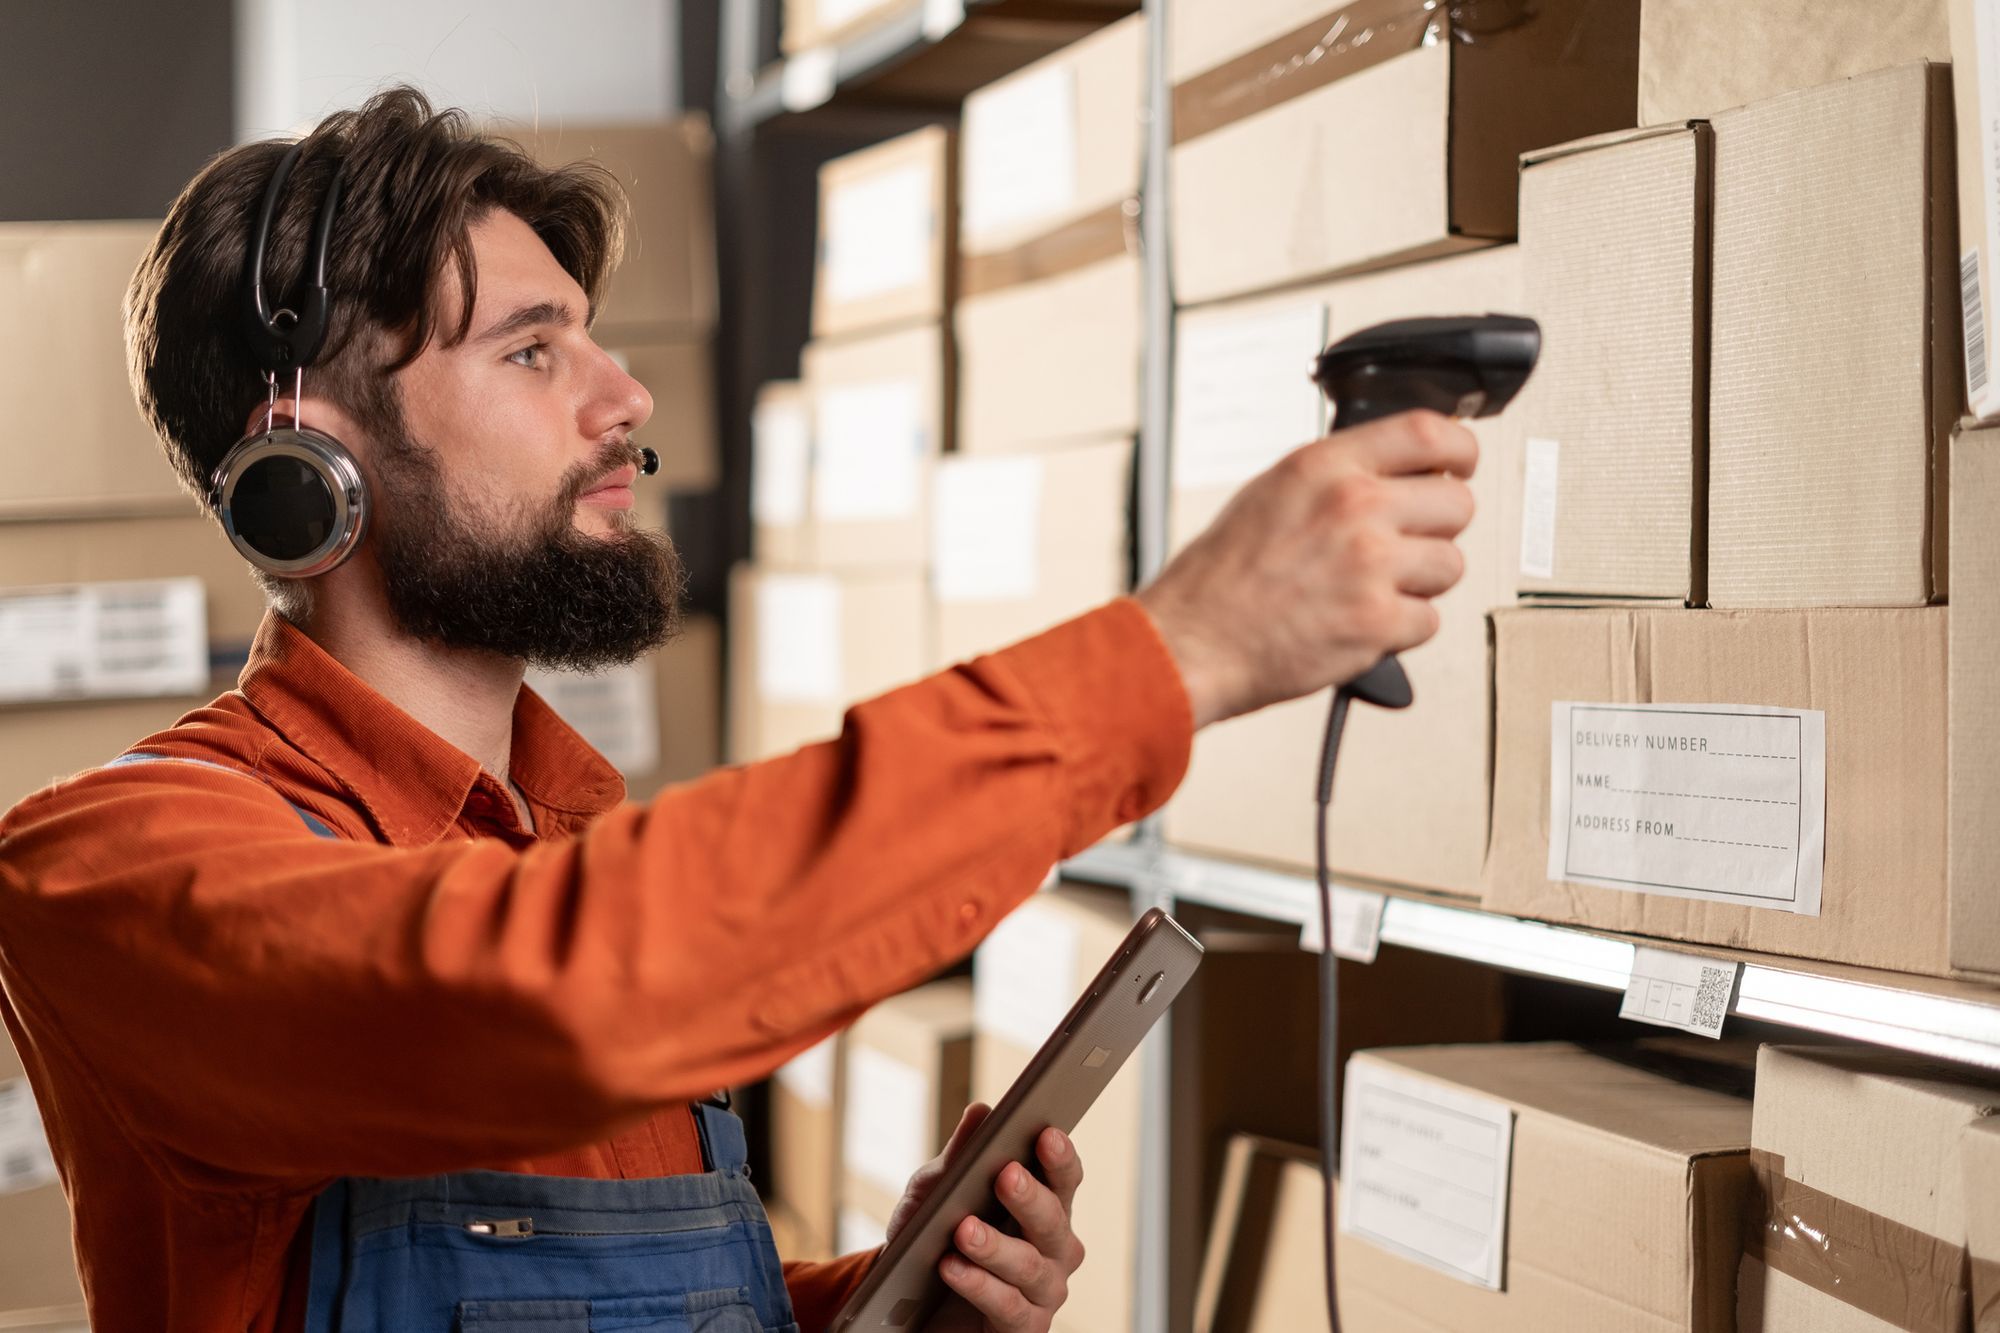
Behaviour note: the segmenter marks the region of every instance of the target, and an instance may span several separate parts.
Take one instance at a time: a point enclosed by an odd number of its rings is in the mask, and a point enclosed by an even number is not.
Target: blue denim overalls
[[[725,1106],[711,1100],[695,1107],[705,1174],[648,1179],[558,1178],[479,1170],[417,1179],[344,1179],[329,1187],[314,1204],[306,1333],[798,1333],[765,1211],[750,1182],[743,1126]],[[292,806],[316,837],[339,836],[310,813]],[[113,763],[152,762],[165,757],[134,754]]]

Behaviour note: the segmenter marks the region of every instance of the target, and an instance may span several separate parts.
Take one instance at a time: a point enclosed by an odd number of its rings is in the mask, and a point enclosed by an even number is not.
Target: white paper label
[[[26,1078],[0,1081],[0,1195],[24,1191],[57,1182],[58,1173],[45,1136],[42,1121]]]
[[[928,270],[935,227],[933,171],[927,164],[914,163],[843,183],[831,191],[827,201],[826,254],[828,296],[835,302],[857,301],[921,284]]]
[[[627,776],[643,776],[657,770],[661,761],[657,668],[654,658],[648,657],[591,674],[535,670],[528,673],[527,684],[588,743]]]
[[[976,951],[974,963],[974,1027],[1027,1052],[1037,1051],[1062,1022],[1078,998],[1078,929],[1054,911],[1038,910],[1032,900],[1002,921]]]
[[[765,574],[757,585],[756,632],[757,679],[759,691],[768,702],[839,705],[844,699],[841,589],[836,579],[827,575]]]
[[[0,703],[73,698],[144,697],[200,693],[210,681],[205,592],[200,578],[100,583],[0,592]]]
[[[821,522],[877,521],[911,517],[919,511],[927,437],[923,421],[923,387],[913,380],[897,379],[826,388],[817,395],[813,497],[814,517]]]
[[[1336,957],[1365,964],[1374,962],[1379,952],[1382,922],[1388,898],[1382,894],[1335,885],[1332,892],[1334,951]],[[1308,913],[1301,927],[1300,946],[1304,951],[1316,953],[1322,951],[1321,923],[1316,905]]]
[[[868,1046],[850,1043],[847,1061],[846,1104],[842,1118],[844,1155],[848,1168],[894,1197],[900,1197],[913,1174],[934,1154],[928,1127],[933,1123],[929,1084],[920,1070]]]
[[[1742,965],[1643,945],[1636,947],[1633,968],[1621,1006],[1620,1017],[1719,1039]]]
[[[1502,1289],[1513,1117],[1508,1105],[1399,1072],[1372,1061],[1354,1060],[1347,1067],[1339,1199],[1341,1231],[1481,1287]]]
[[[810,1107],[830,1107],[834,1101],[835,1067],[838,1037],[829,1037],[804,1051],[776,1071],[775,1077],[779,1085]]]
[[[932,532],[935,595],[943,602],[987,602],[1032,598],[1039,585],[1040,510],[1045,468],[1042,459],[1031,456],[950,459],[939,464],[934,491],[936,504]]]
[[[939,41],[960,26],[965,17],[964,0],[924,0],[921,24],[922,35],[929,41]]]
[[[1818,916],[1823,864],[1825,792],[1825,714],[1816,710],[1689,704],[1619,705],[1559,701],[1552,705],[1549,879],[1631,891],[1725,902]]]
[[[1559,446],[1556,440],[1531,437],[1526,441],[1520,560],[1520,571],[1523,576],[1546,579],[1554,578],[1559,464]]]
[[[796,526],[806,520],[811,458],[811,428],[805,403],[771,401],[757,407],[753,419],[752,514],[757,525],[779,527]]]
[[[1977,184],[1962,183],[1960,189],[1978,188],[1983,194],[1985,230],[1983,238],[1989,268],[2000,254],[2000,0],[1973,0],[1973,29],[1976,57],[1975,79],[1978,92],[1981,178]],[[1980,388],[1972,396],[1971,405],[1976,416],[1985,417],[2000,409],[2000,384],[1991,373],[1991,347],[1982,346]],[[1968,358],[1973,350],[1968,343]],[[1982,310],[1982,344],[1984,321]]]
[[[886,1242],[886,1223],[859,1209],[848,1207],[841,1210],[838,1218],[836,1248],[840,1254],[851,1254],[879,1248]]]
[[[1077,192],[1076,71],[1061,64],[1046,66],[969,98],[964,108],[962,149],[963,229],[968,236],[981,237],[1042,220],[1053,220],[1074,206]]]
[[[788,58],[782,69],[780,83],[780,101],[787,110],[795,112],[809,111],[827,102],[832,96],[836,86],[836,53],[831,47],[823,47],[800,52]]]
[[[1304,304],[1251,315],[1185,321],[1177,332],[1172,478],[1175,489],[1190,490],[1239,485],[1267,468],[1293,449],[1322,435],[1326,420],[1322,397],[1310,374],[1314,359],[1324,347],[1328,315],[1324,304]]]

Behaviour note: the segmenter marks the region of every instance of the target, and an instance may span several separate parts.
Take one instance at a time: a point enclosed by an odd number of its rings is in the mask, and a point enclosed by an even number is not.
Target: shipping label
[[[1365,964],[1374,962],[1378,954],[1387,899],[1385,894],[1336,885],[1332,890],[1332,923],[1335,957]],[[1301,930],[1300,948],[1308,952],[1319,953],[1324,947],[1320,917],[1315,903],[1308,911]]]
[[[835,302],[858,301],[916,286],[926,278],[936,226],[933,171],[929,165],[914,163],[846,183],[828,192],[824,257],[828,296]]]
[[[1077,193],[1076,79],[1074,69],[1058,64],[1031,71],[967,100],[963,118],[962,172],[964,233],[980,239],[1026,224],[1057,219],[1074,205]]]
[[[531,670],[526,682],[559,716],[627,777],[642,777],[657,770],[661,761],[657,671],[655,660],[649,657],[591,673]]]
[[[925,397],[921,385],[912,379],[898,378],[824,388],[818,395],[812,502],[815,519],[822,522],[863,522],[907,518],[919,513],[928,440],[924,417]]]
[[[777,1070],[774,1076],[779,1085],[808,1105],[816,1107],[830,1107],[834,1100],[838,1037],[826,1038],[795,1057]]]
[[[1526,441],[1521,532],[1520,573],[1527,577],[1549,579],[1554,577],[1559,469],[1559,443],[1553,439],[1530,438]]]
[[[1182,321],[1175,340],[1173,487],[1182,491],[1240,486],[1294,449],[1319,437],[1326,427],[1326,408],[1310,373],[1327,335],[1327,307],[1318,302],[1253,313]]]
[[[976,950],[974,972],[975,1027],[979,1033],[996,1037],[1026,1051],[1036,1052],[1067,1016],[1079,990],[1078,972],[1080,947],[1077,928],[1054,912],[1038,909],[1032,901],[1004,919]]]
[[[784,527],[802,524],[807,516],[810,470],[810,420],[804,404],[791,402],[769,402],[757,408],[753,420],[753,464],[751,505],[755,522],[763,526]]]
[[[757,585],[755,627],[756,674],[759,692],[769,702],[840,705],[844,700],[844,653],[841,586],[833,576],[806,574],[766,574]]]
[[[210,679],[205,588],[200,578],[185,578],[97,583],[0,592],[0,702],[8,703],[83,698],[144,697],[199,694]]]
[[[844,1155],[848,1168],[893,1197],[901,1196],[911,1177],[931,1156],[931,1093],[922,1071],[869,1046],[849,1045],[845,1107],[842,1115]]]
[[[1741,972],[1741,964],[1643,945],[1636,947],[1633,967],[1620,1009],[1621,1018],[1677,1029],[1719,1040]]]
[[[1035,594],[1039,581],[1040,514],[1045,464],[1035,456],[949,459],[938,468],[935,487],[935,519],[931,526],[935,593],[942,602],[985,602],[1028,599]]]

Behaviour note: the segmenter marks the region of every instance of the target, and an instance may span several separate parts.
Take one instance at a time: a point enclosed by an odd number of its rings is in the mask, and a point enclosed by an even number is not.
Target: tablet
[[[920,1328],[951,1293],[937,1271],[941,1260],[955,1248],[954,1231],[966,1216],[976,1214],[1008,1235],[1019,1230],[996,1196],[996,1178],[1008,1163],[1017,1161],[1042,1176],[1034,1144],[1047,1126],[1070,1132],[1193,975],[1203,953],[1201,945],[1160,908],[1147,911],[1016,1081],[977,1130],[927,1198],[873,1265],[870,1274],[829,1326],[836,1333]]]

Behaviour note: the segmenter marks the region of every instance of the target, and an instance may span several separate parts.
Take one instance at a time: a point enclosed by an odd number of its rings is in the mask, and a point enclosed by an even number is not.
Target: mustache
[[[643,458],[640,448],[634,441],[628,440],[607,442],[590,458],[574,466],[565,473],[559,487],[557,506],[566,517],[587,489],[606,474],[624,465],[643,467]]]

